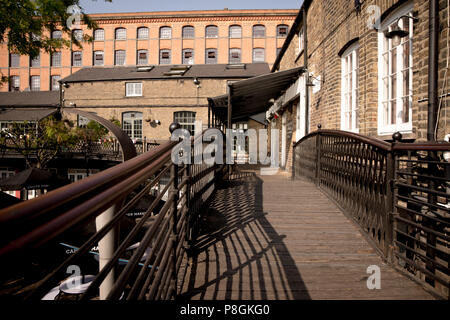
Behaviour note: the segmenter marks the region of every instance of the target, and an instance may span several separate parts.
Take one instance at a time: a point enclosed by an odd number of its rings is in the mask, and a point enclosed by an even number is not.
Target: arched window
[[[177,111],[179,112],[174,112],[174,122],[179,123],[183,129],[187,129],[191,134],[192,135],[194,135],[195,127],[195,118],[196,114],[195,112],[187,111]]]
[[[194,50],[192,49],[183,49],[182,56],[182,63],[185,64],[194,64]]]
[[[126,29],[124,28],[117,28],[115,31],[115,40],[126,40]]]
[[[229,27],[229,38],[241,38],[242,36],[242,30],[241,26],[237,25],[233,25]]]
[[[237,63],[241,63],[241,49],[237,48],[231,48],[229,52],[229,62],[230,64]]]
[[[282,24],[277,26],[277,37],[279,38],[283,38],[287,37],[289,27],[286,25]]]
[[[160,30],[160,39],[171,39],[171,29],[172,31],[171,27],[164,26],[166,27],[161,27]]]
[[[94,32],[94,40],[97,41],[103,41],[104,39],[104,29],[96,29]]]
[[[253,62],[264,62],[265,60],[265,49],[263,48],[254,48],[253,51]]]
[[[138,139],[142,139],[143,134],[142,133],[142,127],[143,121],[142,123],[143,117],[142,112],[124,112],[122,115],[122,128],[125,133],[127,133],[130,138],[138,140]]]
[[[116,50],[115,53],[115,65],[125,65],[126,59],[126,51],[124,50]]]
[[[60,30],[54,30],[51,35],[52,39],[61,39],[62,37],[62,31]]]
[[[148,64],[148,51],[144,49],[142,50],[138,50],[137,53],[137,65],[144,65]]]
[[[192,26],[184,26],[182,29],[182,38],[185,39],[190,39],[194,38],[194,27]]]
[[[210,49],[206,49],[205,58],[205,63],[208,64],[216,64],[217,62],[217,49],[213,48],[208,48]]]
[[[214,25],[209,25],[211,26],[207,26],[205,30],[205,37],[208,38],[217,38],[218,36],[218,27]]]
[[[254,25],[253,28],[253,38],[264,38],[265,36],[265,26],[263,25]]]
[[[171,50],[167,49],[162,49],[164,50],[160,50],[160,64],[171,64]]]
[[[137,39],[148,39],[149,37],[149,29],[146,27],[139,27],[137,30]]]
[[[75,39],[78,41],[82,41],[83,39],[83,31],[80,29],[76,29],[72,31],[73,37]]]

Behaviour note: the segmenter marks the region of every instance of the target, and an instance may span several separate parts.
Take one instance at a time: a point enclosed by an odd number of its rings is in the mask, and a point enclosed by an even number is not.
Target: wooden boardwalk
[[[277,299],[434,299],[417,284],[386,265],[362,236],[357,226],[347,219],[337,207],[311,183],[299,180],[293,181],[284,175],[264,176],[243,173],[218,189],[204,222],[204,231],[198,242],[198,255],[194,256],[186,268],[180,283],[183,298],[198,299],[258,299]],[[366,268],[371,265],[378,265],[381,270],[381,290],[368,290]]]

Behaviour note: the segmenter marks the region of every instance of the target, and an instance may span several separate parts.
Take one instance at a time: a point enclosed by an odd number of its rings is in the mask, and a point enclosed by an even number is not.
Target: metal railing
[[[344,131],[319,129],[303,138],[293,145],[293,177],[305,177],[312,181],[322,190],[351,218],[358,224],[382,257],[398,269],[418,281],[431,291],[442,297],[449,298],[450,278],[449,260],[450,262],[450,165],[449,161],[450,143],[400,143],[401,135],[395,134],[391,143]]]
[[[41,299],[57,290],[56,299],[109,299],[138,300],[169,299],[175,297],[179,291],[177,280],[180,268],[197,233],[202,209],[212,193],[218,180],[226,174],[226,166],[217,164],[174,164],[171,159],[172,149],[179,143],[169,141],[125,162],[82,180],[53,191],[43,196],[5,209],[0,212],[0,231],[2,235],[0,246],[0,258],[2,266],[1,293],[22,299]],[[80,295],[60,288],[63,280],[78,281],[74,278],[68,278],[68,270],[81,270],[81,283],[90,278],[88,288]],[[129,212],[137,213],[140,209],[141,213],[137,219],[130,218]],[[72,283],[72,287],[79,288],[80,283]],[[192,147],[191,159],[196,155]]]

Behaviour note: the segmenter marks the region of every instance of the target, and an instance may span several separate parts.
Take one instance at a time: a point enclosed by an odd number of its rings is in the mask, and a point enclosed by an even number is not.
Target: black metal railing
[[[56,299],[102,299],[145,300],[172,299],[179,291],[177,280],[180,268],[197,233],[202,209],[212,193],[218,180],[226,174],[226,165],[218,164],[174,164],[171,158],[172,149],[179,143],[169,141],[130,160],[84,179],[51,192],[43,196],[0,211],[0,227],[2,234],[0,245],[0,258],[3,268],[0,293],[8,296],[23,299],[40,299],[51,296],[56,291]],[[90,280],[89,285],[81,292],[72,292],[80,289],[80,283]],[[69,270],[81,271],[79,278],[69,277]],[[66,290],[67,285],[61,281],[69,281],[72,290]],[[192,159],[196,152],[192,149]]]
[[[359,225],[382,257],[400,270],[412,276],[433,292],[445,298],[449,298],[450,276],[449,262],[450,258],[450,162],[450,143],[400,143],[401,135],[396,134],[392,143],[344,131],[319,129],[303,138],[293,145],[293,176],[309,178],[322,190],[351,218]]]

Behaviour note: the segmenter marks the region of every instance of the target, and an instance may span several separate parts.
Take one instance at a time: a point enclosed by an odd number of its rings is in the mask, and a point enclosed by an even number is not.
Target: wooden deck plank
[[[311,183],[299,180],[293,181],[282,175],[268,176],[245,175],[229,182],[217,190],[204,222],[204,231],[197,244],[198,255],[193,258],[180,281],[182,296],[194,299],[386,299],[434,299],[417,284],[385,264],[361,234],[358,228],[323,194]],[[372,264],[381,268],[381,290],[371,290],[367,289],[367,268]]]

